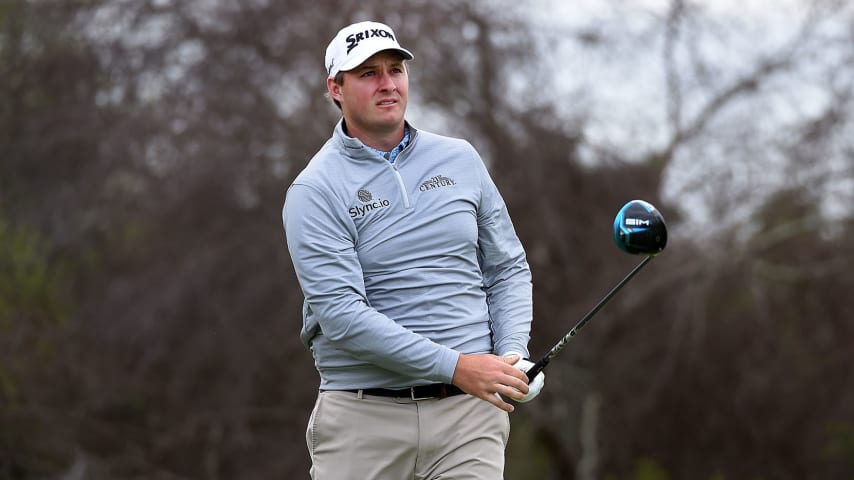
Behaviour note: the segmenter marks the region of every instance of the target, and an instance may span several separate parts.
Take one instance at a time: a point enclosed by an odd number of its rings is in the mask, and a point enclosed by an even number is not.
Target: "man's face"
[[[383,51],[372,56],[355,69],[344,73],[344,81],[342,85],[336,84],[332,78],[327,81],[328,90],[332,97],[340,102],[350,135],[357,136],[361,134],[374,135],[381,135],[395,132],[403,126],[405,112],[408,99],[408,76],[402,56],[394,51]]]

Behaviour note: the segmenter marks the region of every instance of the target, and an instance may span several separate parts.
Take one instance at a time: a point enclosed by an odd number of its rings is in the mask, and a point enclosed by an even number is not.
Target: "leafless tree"
[[[339,113],[324,96],[322,51],[340,25],[369,17],[388,22],[414,51],[411,120],[416,126],[470,139],[488,161],[527,249],[535,280],[534,356],[551,347],[638,259],[618,254],[610,241],[613,216],[624,201],[644,197],[664,212],[672,235],[669,248],[612,302],[547,371],[546,391],[514,414],[506,478],[847,478],[854,469],[851,354],[852,229],[852,57],[852,5],[842,1],[791,2],[793,27],[779,41],[761,45],[747,3],[738,19],[723,18],[706,2],[675,0],[664,10],[619,1],[601,2],[607,13],[570,26],[541,28],[532,19],[530,5],[506,1],[242,2],[97,0],[65,2],[9,0],[0,3],[0,408],[0,478],[248,479],[304,476],[309,464],[302,437],[318,382],[309,353],[298,339],[302,299],[285,248],[280,212],[286,186],[329,134]],[[618,70],[644,65],[654,82],[572,84],[584,70],[560,71],[554,53],[566,46],[585,53],[571,64]],[[620,108],[601,103],[598,90],[637,92],[640,105],[623,105],[630,130],[642,133],[629,142],[602,134],[602,118]],[[651,114],[635,121],[631,107]]]

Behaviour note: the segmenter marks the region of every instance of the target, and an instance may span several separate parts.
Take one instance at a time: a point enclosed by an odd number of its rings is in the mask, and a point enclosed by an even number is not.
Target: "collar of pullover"
[[[383,151],[366,145],[365,147],[379,155],[383,158],[389,161],[389,163],[394,163],[397,156],[408,144],[410,139],[410,131],[409,127],[405,124],[404,131],[404,136],[401,142],[395,147],[390,151]]]
[[[387,160],[392,164],[396,158],[411,142],[416,135],[417,130],[405,121],[405,130],[404,137],[400,143],[390,152],[381,151],[365,145],[362,141],[357,138],[348,136],[345,130],[345,122],[343,117],[336,126],[335,131],[336,135],[340,138],[344,146],[354,154],[358,156],[356,151],[362,151],[374,158],[379,158]]]

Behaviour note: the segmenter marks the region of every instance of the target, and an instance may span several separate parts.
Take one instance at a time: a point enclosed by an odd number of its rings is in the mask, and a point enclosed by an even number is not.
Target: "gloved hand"
[[[538,396],[544,386],[544,372],[540,371],[529,383],[529,392],[525,395],[523,399],[519,400],[520,403],[526,403]],[[515,353],[510,353],[505,356],[519,355],[519,359],[513,366],[526,373],[530,368],[534,366],[534,363],[528,360],[523,358],[521,354]]]

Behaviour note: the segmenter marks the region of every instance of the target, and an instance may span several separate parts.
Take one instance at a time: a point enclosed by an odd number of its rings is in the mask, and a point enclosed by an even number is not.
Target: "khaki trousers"
[[[507,413],[480,399],[465,394],[441,399],[417,400],[362,395],[350,392],[326,391],[319,393],[307,428],[306,439],[312,462],[311,479],[319,480],[503,480],[504,452],[509,436],[509,418]]]

